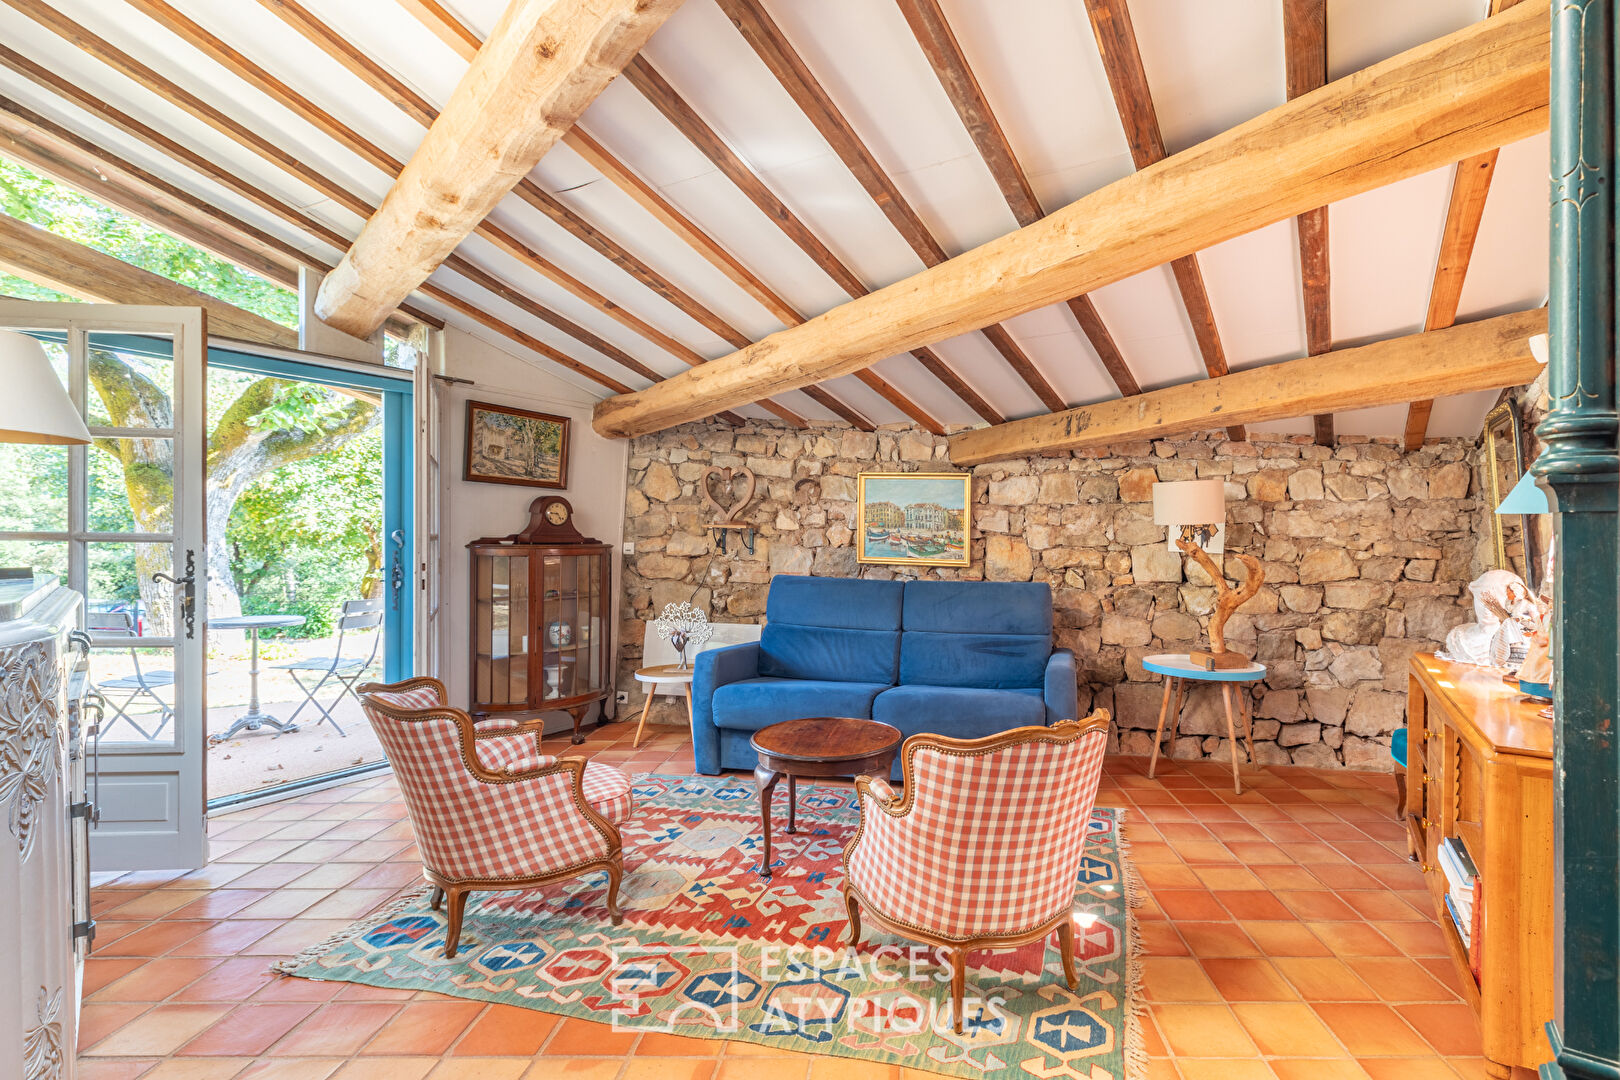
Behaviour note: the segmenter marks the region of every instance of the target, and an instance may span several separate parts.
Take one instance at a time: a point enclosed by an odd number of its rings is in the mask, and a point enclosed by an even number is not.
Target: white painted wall
[[[590,427],[593,393],[478,337],[447,327],[444,345],[445,375],[473,381],[473,385],[453,384],[447,389],[439,450],[442,467],[440,502],[443,512],[440,568],[445,619],[436,673],[447,685],[452,703],[465,708],[469,695],[470,562],[465,546],[474,539],[512,534],[528,524],[527,508],[534,498],[556,493],[570,500],[580,532],[613,545],[613,616],[609,625],[617,627],[628,442],[600,438]],[[568,416],[571,420],[567,488],[560,490],[463,481],[466,401],[470,399]],[[565,713],[547,717],[547,730],[560,730],[571,723]]]

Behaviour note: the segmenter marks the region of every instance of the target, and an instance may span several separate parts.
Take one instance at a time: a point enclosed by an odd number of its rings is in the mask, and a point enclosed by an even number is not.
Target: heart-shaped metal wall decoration
[[[736,469],[710,466],[705,471],[699,484],[699,491],[702,501],[715,512],[718,519],[710,523],[711,527],[728,526],[741,526],[740,516],[753,500],[757,483],[755,475],[750,469],[743,467]],[[710,481],[717,477],[734,499],[729,506],[723,506],[714,499]],[[736,473],[746,478],[746,486],[739,496],[737,490]]]

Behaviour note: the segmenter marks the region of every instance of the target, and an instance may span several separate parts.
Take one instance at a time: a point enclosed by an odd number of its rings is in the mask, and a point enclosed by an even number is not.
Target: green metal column
[[[1620,480],[1615,387],[1616,0],[1554,0],[1551,15],[1551,255],[1549,414],[1536,431],[1546,445],[1534,468],[1556,511],[1556,612],[1553,633],[1555,676],[1555,816],[1558,998],[1556,1019],[1547,1026],[1556,1061],[1541,1068],[1542,1077],[1572,1080],[1620,1080],[1620,750],[1615,731],[1616,692],[1620,681],[1620,652],[1617,648],[1617,484]]]

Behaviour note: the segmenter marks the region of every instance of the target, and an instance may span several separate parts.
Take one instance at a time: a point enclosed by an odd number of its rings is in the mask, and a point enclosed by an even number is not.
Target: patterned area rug
[[[612,1023],[615,1027],[763,1043],[792,1050],[897,1063],[954,1076],[1126,1080],[1142,1072],[1130,879],[1117,810],[1096,809],[1088,825],[1087,854],[1076,888],[1078,992],[1066,988],[1056,941],[970,956],[963,1035],[952,1032],[948,970],[934,949],[867,931],[860,948],[848,950],[841,851],[856,830],[859,814],[853,789],[800,784],[797,834],[785,834],[785,793],[778,789],[771,881],[758,877],[761,841],[755,788],[743,778],[642,775],[635,779],[636,811],[622,827],[626,871],[621,892],[622,924],[614,927],[605,908],[605,872],[523,893],[474,894],[468,904],[459,954],[453,961],[443,957],[444,915],[429,908],[425,891],[276,967],[298,977],[428,990]]]

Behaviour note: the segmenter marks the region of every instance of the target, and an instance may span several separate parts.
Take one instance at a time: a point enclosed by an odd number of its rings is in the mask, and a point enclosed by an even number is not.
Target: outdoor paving
[[[748,1044],[612,1031],[607,1025],[430,993],[273,977],[268,965],[326,937],[420,882],[418,857],[395,781],[383,776],[210,819],[213,863],[195,874],[130,874],[101,884],[92,896],[100,934],[85,974],[83,1080],[548,1080],[552,1077],[679,1080],[914,1080],[935,1074],[849,1059],[814,1057]],[[1389,775],[1276,767],[1245,771],[1243,796],[1233,795],[1226,765],[1162,763],[1158,780],[1147,779],[1145,758],[1109,758],[1098,804],[1127,808],[1125,830],[1140,877],[1148,1080],[1443,1080],[1483,1077],[1477,1019],[1464,1002],[1418,866],[1407,860]],[[576,749],[561,735],[545,740],[549,753],[582,753],[632,771],[693,772],[688,734],[661,727],[638,751],[629,745],[633,724],[606,725]]]

